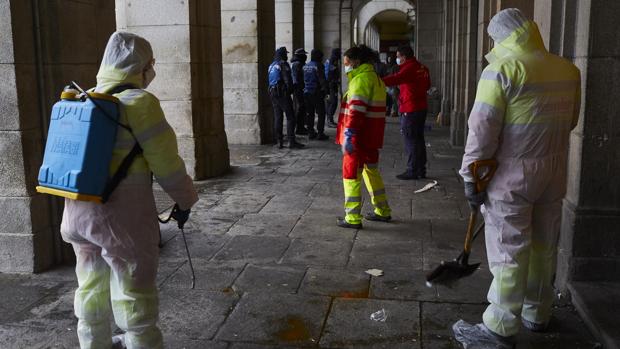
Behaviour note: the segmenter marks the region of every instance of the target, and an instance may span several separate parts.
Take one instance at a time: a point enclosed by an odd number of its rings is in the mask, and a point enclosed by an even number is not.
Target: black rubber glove
[[[481,192],[477,192],[476,184],[472,182],[464,182],[464,189],[465,195],[468,201],[471,208],[476,209],[482,205],[485,200],[487,195],[486,191]]]
[[[171,216],[177,222],[180,229],[183,229],[185,223],[188,221],[190,213],[191,213],[191,209],[183,210],[182,211],[179,207],[176,203],[172,211]]]

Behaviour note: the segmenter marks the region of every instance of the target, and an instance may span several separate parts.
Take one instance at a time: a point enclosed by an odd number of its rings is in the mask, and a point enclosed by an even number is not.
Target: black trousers
[[[290,141],[295,140],[295,127],[296,121],[294,115],[291,98],[289,95],[279,96],[274,92],[270,92],[270,95],[274,113],[274,142],[278,141],[282,144],[283,140],[283,114],[286,114],[287,124],[287,139]]]
[[[329,95],[326,104],[326,112],[327,120],[335,121],[334,120],[334,115],[337,109],[339,101],[338,90],[338,84],[334,84],[330,87],[329,91]]]
[[[422,176],[426,176],[426,168],[427,158],[426,145],[424,135],[424,129],[427,111],[425,110],[411,113],[402,113],[400,118],[401,130],[404,140],[407,156],[407,170],[410,174]]]
[[[295,90],[293,96],[293,106],[296,122],[296,127],[297,131],[305,129],[306,121],[306,110],[304,100],[304,94],[302,89],[298,90]]]
[[[304,93],[304,99],[306,111],[306,124],[310,133],[314,130],[315,112],[318,116],[317,125],[317,130],[319,134],[324,134],[326,111],[325,113],[325,108],[324,97],[323,93],[317,92],[312,93]]]

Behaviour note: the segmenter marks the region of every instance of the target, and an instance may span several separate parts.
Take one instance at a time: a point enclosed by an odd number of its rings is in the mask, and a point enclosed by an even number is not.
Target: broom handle
[[[464,245],[464,249],[463,254],[465,255],[469,255],[471,251],[472,240],[474,229],[476,222],[478,213],[478,209],[472,209],[470,212],[470,216]]]

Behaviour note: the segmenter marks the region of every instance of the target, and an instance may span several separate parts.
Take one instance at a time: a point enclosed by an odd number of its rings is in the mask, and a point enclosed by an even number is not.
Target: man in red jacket
[[[410,46],[400,46],[397,51],[397,63],[401,67],[397,73],[384,77],[383,80],[386,86],[392,86],[399,85],[400,93],[398,98],[401,127],[401,131],[404,137],[405,145],[408,157],[407,164],[407,169],[404,173],[397,175],[397,179],[406,180],[426,178],[426,165],[427,159],[424,135],[424,128],[427,111],[427,91],[430,87],[430,78],[428,68],[417,61]]]

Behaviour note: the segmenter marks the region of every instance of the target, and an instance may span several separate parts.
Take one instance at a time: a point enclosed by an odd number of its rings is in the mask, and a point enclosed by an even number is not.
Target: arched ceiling
[[[408,14],[413,15],[414,8],[413,1],[401,0],[353,0],[351,5],[357,6],[353,8],[353,15],[354,21],[357,20],[357,27],[351,30],[357,30],[357,38],[363,40],[366,29],[371,21],[379,14],[386,11],[394,11],[402,13],[406,15]]]

